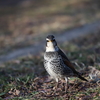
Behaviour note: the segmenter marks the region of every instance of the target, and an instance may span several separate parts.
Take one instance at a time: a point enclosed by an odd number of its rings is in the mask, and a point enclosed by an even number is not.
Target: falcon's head
[[[48,35],[46,38],[46,52],[53,52],[58,50],[57,42],[56,41],[54,36],[52,35]]]

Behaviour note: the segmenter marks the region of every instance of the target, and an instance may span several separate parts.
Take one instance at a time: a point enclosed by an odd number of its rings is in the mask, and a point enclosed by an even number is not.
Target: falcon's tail
[[[78,78],[79,78],[84,81],[89,81],[83,77],[79,74],[78,73]]]

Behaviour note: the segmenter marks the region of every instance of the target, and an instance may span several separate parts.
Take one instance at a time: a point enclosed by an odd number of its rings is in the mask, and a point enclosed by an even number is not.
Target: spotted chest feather
[[[61,56],[56,52],[46,52],[44,55],[44,64],[45,68],[50,75],[50,76],[55,77],[59,77],[66,76],[68,73],[68,76],[71,72],[72,73],[71,69],[66,66],[62,60]]]

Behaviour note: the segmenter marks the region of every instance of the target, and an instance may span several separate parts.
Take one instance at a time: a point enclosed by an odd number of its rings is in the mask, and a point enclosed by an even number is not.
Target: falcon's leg
[[[65,85],[65,92],[67,92],[68,86],[69,84],[68,79],[69,78],[65,77],[66,84]]]
[[[57,77],[56,79],[56,83],[57,81],[56,88],[57,89],[59,85],[59,81]]]
[[[57,89],[59,85],[59,81],[57,77],[56,80],[56,84],[55,91],[53,92],[57,92]]]

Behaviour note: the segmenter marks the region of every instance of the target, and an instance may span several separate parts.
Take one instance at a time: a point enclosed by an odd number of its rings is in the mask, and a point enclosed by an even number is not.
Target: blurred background
[[[4,55],[9,53],[10,52],[24,48],[32,46],[36,43],[39,42],[43,41],[48,34],[53,34],[58,36],[58,34],[62,34],[66,32],[67,35],[69,33],[66,31],[71,30],[72,30],[76,28],[80,29],[79,28],[87,24],[98,22],[100,19],[100,1],[98,0],[51,0],[53,1],[45,0],[4,0],[0,0],[0,55]],[[24,53],[17,53],[16,55],[17,57],[17,54],[22,55],[24,55]],[[90,25],[89,30],[90,30],[94,27],[92,27]],[[80,34],[83,31],[85,30],[80,30]],[[76,35],[77,31],[76,33],[73,35]],[[71,34],[69,38],[72,36]],[[67,41],[67,39],[63,41]],[[100,24],[99,22],[98,27]],[[1,60],[3,59],[2,57]]]
[[[32,99],[39,100],[70,100],[100,100],[100,0],[0,0],[0,100],[4,99],[8,100],[34,100]],[[68,57],[74,64],[75,69],[82,73],[85,78],[89,80],[93,80],[95,83],[86,83],[79,80],[76,82],[75,78],[70,78],[70,84],[68,93],[65,96],[65,92],[61,89],[62,85],[61,81],[59,86],[57,95],[54,93],[55,81],[51,82],[47,76],[48,75],[45,70],[43,64],[43,54],[45,50],[45,39],[48,34],[53,34],[56,38],[56,39],[61,49],[64,50]]]

